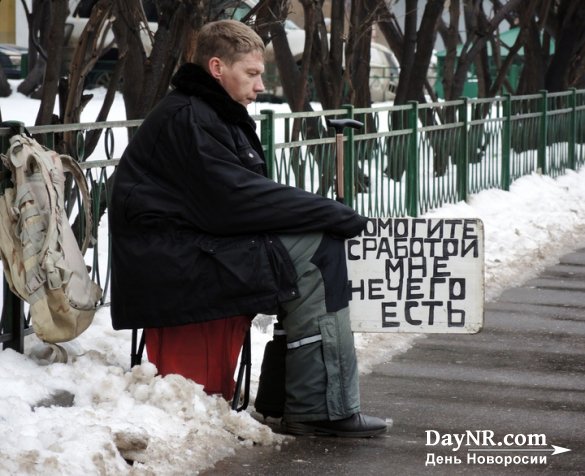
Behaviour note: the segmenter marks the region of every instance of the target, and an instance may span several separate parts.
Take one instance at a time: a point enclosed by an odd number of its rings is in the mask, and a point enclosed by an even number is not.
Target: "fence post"
[[[576,170],[576,151],[577,129],[577,115],[576,106],[577,102],[576,93],[576,88],[571,88],[570,103],[571,112],[570,115],[570,128],[569,133],[568,156],[568,168]]]
[[[355,159],[354,136],[354,129],[351,127],[346,127],[344,132],[347,139],[344,145],[344,204],[353,208],[354,204],[355,184]],[[344,105],[343,107],[346,111],[347,118],[352,119],[354,118],[354,109],[353,105]]]
[[[469,187],[468,180],[469,173],[468,166],[468,153],[469,131],[468,108],[469,100],[466,96],[461,98],[462,103],[459,108],[459,122],[462,122],[462,131],[457,163],[457,187],[458,199],[461,201],[467,201]]]
[[[3,277],[3,290],[4,294],[2,306],[2,314],[1,318],[2,334],[11,336],[7,340],[3,342],[3,349],[10,348],[20,353],[24,352],[25,321],[24,306],[23,301],[12,292],[4,276]]]
[[[25,322],[24,305],[23,301],[12,292],[3,273],[2,277],[3,281],[3,294],[2,311],[0,321],[1,332],[2,336],[8,336],[8,339],[3,340],[3,349],[9,348],[21,353],[24,352]],[[0,136],[0,144],[1,152],[4,153],[8,150],[9,146],[8,136]],[[8,171],[1,165],[2,177],[2,181],[0,194],[4,194],[5,181],[8,178],[4,176]],[[21,133],[24,128],[24,124],[19,122],[6,121],[7,125],[17,126]]]
[[[409,216],[414,217],[418,217],[418,205],[419,183],[418,171],[419,167],[418,160],[418,103],[415,101],[410,101],[411,108],[408,112],[408,126],[411,132],[409,140],[408,159],[406,173],[406,209]]]
[[[547,166],[547,146],[548,140],[547,136],[548,128],[548,120],[547,116],[548,108],[548,102],[547,97],[548,93],[545,89],[541,91],[540,108],[541,117],[540,124],[538,153],[537,162],[537,167],[540,171],[541,174],[545,175],[548,173]]]
[[[504,94],[503,105],[503,118],[501,155],[502,159],[501,166],[501,188],[505,191],[509,191],[510,185],[510,165],[511,143],[511,101],[512,103],[511,94]]]
[[[260,111],[262,115],[261,124],[261,142],[265,153],[268,178],[274,179],[275,144],[275,132],[274,111],[266,109]]]

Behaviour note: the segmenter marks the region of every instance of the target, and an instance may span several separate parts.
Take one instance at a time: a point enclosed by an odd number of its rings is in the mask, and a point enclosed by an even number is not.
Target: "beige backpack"
[[[84,175],[78,164],[71,157],[59,154],[44,147],[31,137],[17,133],[10,138],[10,147],[6,154],[1,156],[4,174],[0,199],[0,240],[1,258],[6,279],[12,291],[22,299],[30,304],[30,312],[33,329],[40,339],[49,343],[67,342],[81,334],[91,323],[102,295],[100,287],[92,281],[83,257],[90,241],[92,228],[90,198]],[[80,249],[69,222],[64,205],[65,171],[71,173],[79,189],[82,198],[86,234]]]

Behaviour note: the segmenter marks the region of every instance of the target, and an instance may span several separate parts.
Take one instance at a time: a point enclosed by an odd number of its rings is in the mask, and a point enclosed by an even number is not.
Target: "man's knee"
[[[336,312],[348,306],[349,300],[349,287],[344,240],[333,238],[328,235],[324,235],[319,246],[310,261],[318,267],[321,273],[325,290],[325,294],[326,308],[327,312]]]
[[[279,238],[288,252],[295,266],[299,279],[299,287],[301,294],[306,299],[308,294],[314,295],[309,290],[318,289],[324,312],[336,312],[347,307],[349,302],[349,288],[345,249],[345,240],[337,239],[325,234],[317,233],[308,234],[288,235],[280,235]]]

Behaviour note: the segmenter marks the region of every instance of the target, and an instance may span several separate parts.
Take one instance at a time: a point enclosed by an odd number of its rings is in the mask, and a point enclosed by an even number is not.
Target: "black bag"
[[[257,394],[255,401],[255,409],[266,418],[267,417],[279,418],[283,416],[285,399],[285,369],[286,347],[286,334],[279,322],[274,327],[273,339],[266,344],[261,369]]]

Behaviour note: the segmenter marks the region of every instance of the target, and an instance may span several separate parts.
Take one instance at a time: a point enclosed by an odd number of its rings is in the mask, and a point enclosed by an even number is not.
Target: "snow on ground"
[[[287,439],[259,423],[246,412],[234,413],[223,399],[205,394],[200,385],[173,374],[162,379],[148,361],[130,370],[130,331],[113,331],[110,324],[109,307],[99,310],[91,327],[77,339],[63,345],[69,356],[68,363],[51,363],[50,349],[33,335],[27,337],[24,356],[10,350],[0,351],[0,475],[75,475],[83,474],[150,475],[194,474],[241,448],[257,444],[276,446],[286,444]],[[487,190],[472,196],[468,202],[445,206],[426,215],[437,217],[474,217],[483,220],[485,232],[485,283],[487,301],[493,300],[506,288],[520,283],[534,276],[546,266],[555,263],[562,254],[585,245],[585,169],[555,179],[535,174],[516,180],[509,191]],[[356,345],[362,374],[406,350],[424,336],[408,334],[357,334]],[[39,103],[16,93],[0,100],[3,118],[33,124]],[[265,343],[271,338],[271,317],[263,316],[256,320],[252,334],[252,398],[256,391],[261,360]],[[95,90],[96,98],[85,111],[82,121],[92,121],[104,90]],[[124,120],[123,107],[118,99],[109,120]],[[252,105],[251,113],[259,112],[269,104]],[[107,234],[104,218],[99,234]],[[124,459],[136,461],[131,467]]]

